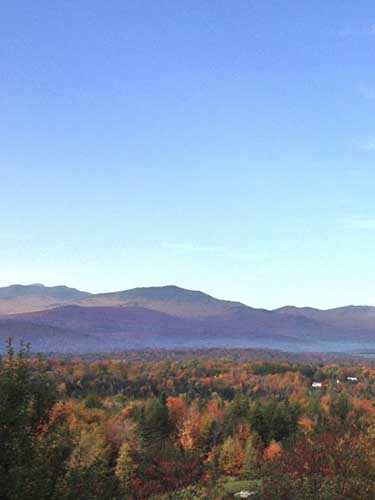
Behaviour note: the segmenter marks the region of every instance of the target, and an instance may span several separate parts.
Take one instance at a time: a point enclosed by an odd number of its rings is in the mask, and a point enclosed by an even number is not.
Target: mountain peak
[[[167,285],[163,286],[140,287],[124,291],[125,292],[119,292],[128,296],[141,296],[147,298],[161,299],[164,300],[168,299],[175,300],[181,299],[188,300],[195,300],[199,301],[204,300],[218,300],[205,293],[200,291],[195,290],[191,290],[180,287],[176,285]]]
[[[0,314],[9,314],[21,312],[28,312],[45,309],[56,306],[60,304],[72,303],[91,296],[91,294],[76,289],[61,285],[49,287],[39,283],[26,285],[16,284],[5,287],[0,287]]]
[[[96,306],[132,306],[143,307],[154,310],[181,317],[199,317],[220,316],[227,314],[232,306],[247,307],[239,303],[217,299],[205,293],[195,290],[190,290],[174,285],[142,287],[117,292],[97,294],[81,301],[81,305]]]

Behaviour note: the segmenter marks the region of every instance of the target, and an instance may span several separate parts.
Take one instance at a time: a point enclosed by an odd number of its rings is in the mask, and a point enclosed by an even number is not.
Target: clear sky
[[[65,284],[92,291],[120,290],[138,286],[174,284],[268,308],[289,304],[326,307],[350,304],[375,304],[375,5],[373,0],[264,1],[260,0],[109,0],[1,0],[0,15],[0,284],[40,282],[48,285]]]

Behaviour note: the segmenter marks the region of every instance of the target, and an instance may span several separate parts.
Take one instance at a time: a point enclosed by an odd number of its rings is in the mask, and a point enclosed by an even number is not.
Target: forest
[[[3,500],[217,499],[244,498],[271,500],[374,500],[375,490],[375,368],[367,364],[303,363],[290,361],[240,360],[204,357],[178,360],[102,359],[65,359],[31,356],[28,345],[15,348],[9,340],[7,352],[0,360],[0,492]]]

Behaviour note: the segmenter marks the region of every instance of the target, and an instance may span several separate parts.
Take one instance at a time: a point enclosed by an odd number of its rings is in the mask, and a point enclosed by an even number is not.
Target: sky
[[[294,0],[160,0],[156,1],[97,0],[1,0],[0,15],[0,287],[15,283],[64,284],[93,292],[120,290],[140,286],[173,284],[259,307],[274,308],[287,304],[325,308],[350,304],[375,304],[375,3],[371,0],[317,0],[311,3]]]

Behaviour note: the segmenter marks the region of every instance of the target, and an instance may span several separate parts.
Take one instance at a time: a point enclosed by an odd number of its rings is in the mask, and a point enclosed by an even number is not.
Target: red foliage
[[[145,470],[142,478],[136,478],[133,482],[133,489],[136,499],[143,499],[149,498],[154,495],[161,494],[171,491],[178,490],[191,484],[199,477],[199,470],[198,463],[194,461],[190,462],[175,462],[164,460],[159,460]]]

